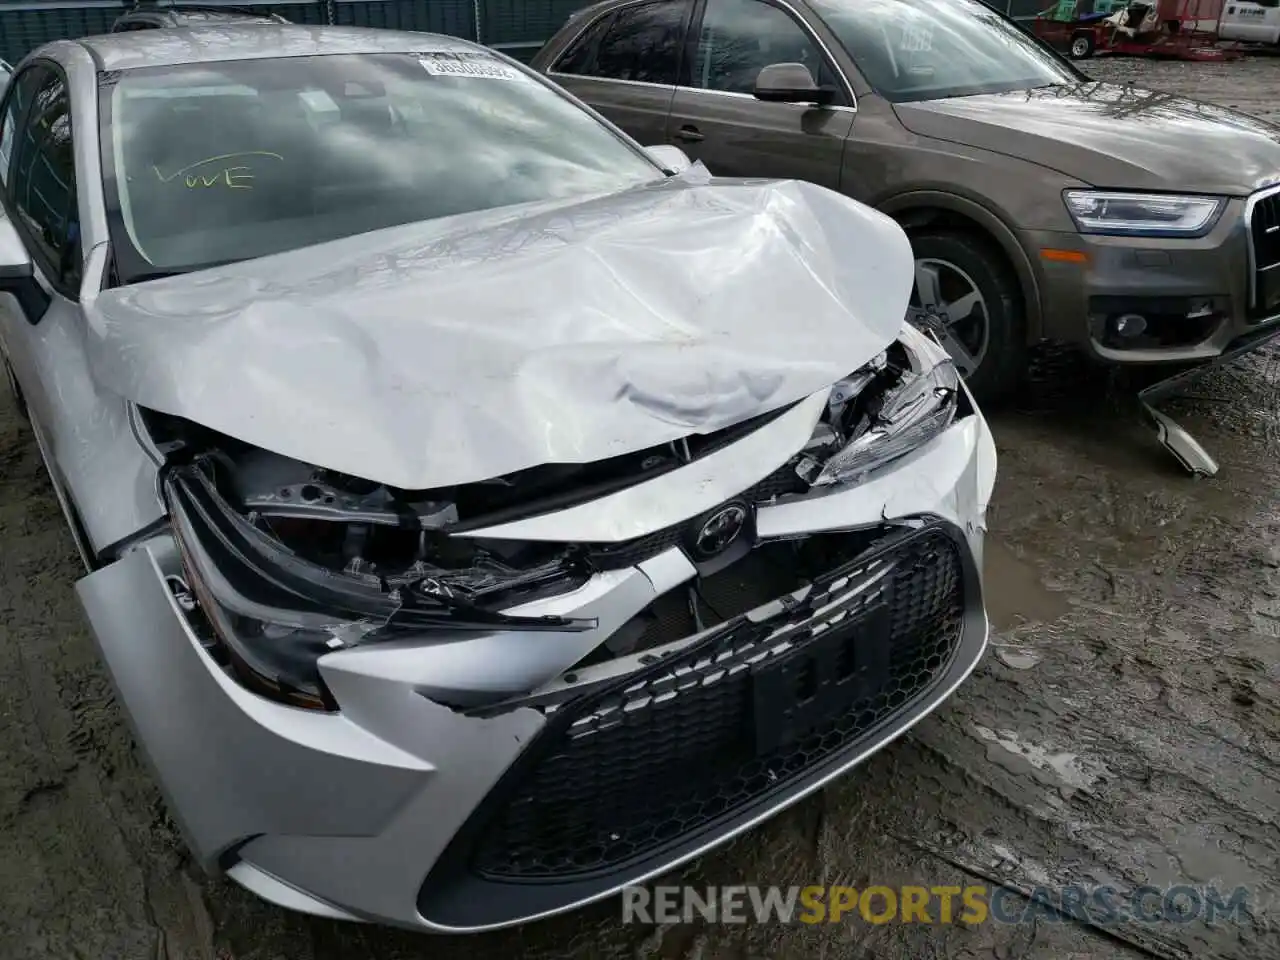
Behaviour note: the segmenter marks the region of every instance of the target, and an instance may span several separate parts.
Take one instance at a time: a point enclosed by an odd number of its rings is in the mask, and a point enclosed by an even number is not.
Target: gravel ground
[[[502,935],[450,940],[321,921],[284,913],[192,869],[115,706],[70,589],[78,566],[30,436],[5,398],[0,400],[0,877],[0,958],[176,960],[322,960],[523,956],[711,958],[780,957],[1280,957],[1272,890],[1280,877],[1280,515],[1274,480],[1280,443],[1280,356],[1257,355],[1196,386],[1196,395],[1168,408],[1217,455],[1223,470],[1214,481],[1194,481],[1177,470],[1139,423],[1124,390],[1072,358],[1047,355],[1039,382],[1015,408],[993,419],[1002,462],[987,557],[995,632],[992,652],[958,694],[918,728],[830,789],[684,872],[690,883],[1004,884],[1026,890],[1038,884],[1210,884],[1251,889],[1248,910],[1239,923],[1132,925],[1104,929],[1046,919],[1019,926],[822,925],[622,927],[616,903]],[[1228,65],[1095,60],[1089,71],[1280,117],[1280,59],[1253,59]]]

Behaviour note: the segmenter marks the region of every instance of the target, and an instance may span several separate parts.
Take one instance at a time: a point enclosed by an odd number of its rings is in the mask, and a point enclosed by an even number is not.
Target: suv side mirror
[[[802,63],[791,62],[770,64],[762,68],[756,79],[753,92],[757,99],[768,102],[812,103],[822,105],[830,103],[835,97],[835,90],[818,86],[808,68]]]
[[[0,293],[8,293],[15,297],[27,320],[33,325],[43,316],[49,305],[50,299],[35,277],[33,263],[12,223],[0,214]]]

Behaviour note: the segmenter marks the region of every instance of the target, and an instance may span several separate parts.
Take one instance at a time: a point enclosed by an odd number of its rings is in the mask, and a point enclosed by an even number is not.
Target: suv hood
[[[958,143],[1030,161],[1097,187],[1156,190],[1243,196],[1280,179],[1280,128],[1239,112],[1177,96],[1121,85],[1092,82],[1069,87],[1054,87],[895,105],[900,122],[915,134]]]
[[[914,275],[908,239],[893,220],[824,188],[797,182],[717,181],[697,167],[682,176],[606,197],[490,211],[399,227],[220,268],[104,291],[86,305],[91,369],[101,385],[147,408],[177,415],[259,447],[330,469],[405,489],[426,489],[489,478],[545,463],[585,463],[716,430],[820,391],[872,359],[901,333]]]

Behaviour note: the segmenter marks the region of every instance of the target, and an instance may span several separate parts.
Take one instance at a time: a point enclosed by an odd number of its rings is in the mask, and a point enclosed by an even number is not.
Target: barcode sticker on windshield
[[[449,54],[442,53],[421,55],[419,61],[426,71],[432,75],[518,81],[522,81],[527,79],[521,72],[496,59],[482,55],[466,54]]]
[[[927,22],[921,23],[907,23],[902,24],[902,50],[908,52],[929,52],[932,48],[933,25]]]

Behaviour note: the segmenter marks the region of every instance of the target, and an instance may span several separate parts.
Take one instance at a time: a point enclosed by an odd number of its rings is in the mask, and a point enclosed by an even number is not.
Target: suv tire
[[[964,379],[971,393],[984,405],[995,405],[1021,384],[1026,370],[1027,356],[1026,322],[1019,285],[1003,254],[987,239],[972,232],[921,230],[910,235],[916,262],[917,283],[912,295],[910,319],[927,332],[932,331],[955,358],[959,349],[967,355],[969,362],[957,362],[961,368],[971,366]],[[952,318],[945,308],[960,303],[966,314]],[[922,298],[921,283],[927,286]],[[928,304],[930,298],[941,303]]]

